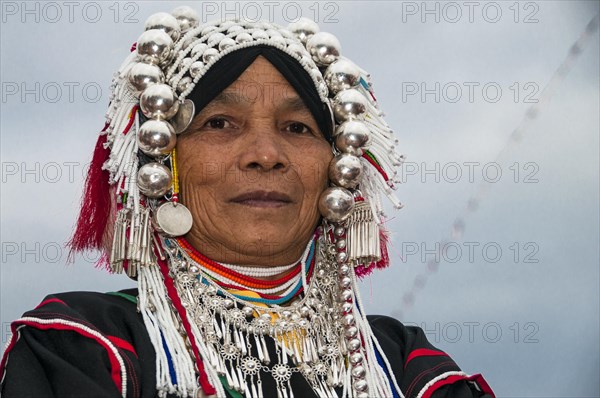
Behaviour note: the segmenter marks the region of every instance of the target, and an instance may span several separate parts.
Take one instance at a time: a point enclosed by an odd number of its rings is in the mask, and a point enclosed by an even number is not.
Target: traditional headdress
[[[227,375],[228,384],[252,397],[262,397],[254,382],[265,358],[266,347],[259,358],[235,356],[235,349],[244,351],[245,344],[254,337],[261,352],[265,334],[275,338],[297,332],[297,344],[286,344],[300,371],[321,397],[332,397],[334,387],[352,385],[352,391],[343,390],[351,396],[388,395],[393,389],[400,394],[395,382],[389,380],[390,370],[368,325],[359,303],[355,278],[388,264],[385,235],[379,231],[384,219],[381,195],[387,196],[396,208],[402,207],[393,194],[396,170],[404,158],[395,152],[396,141],[376,102],[368,74],[342,55],[339,40],[330,33],[321,32],[315,22],[303,18],[285,28],[273,23],[230,20],[199,25],[197,13],[188,7],[179,7],[171,13],[156,13],[146,21],[145,30],[114,77],[106,124],[99,137],[86,184],[81,214],[70,246],[73,250],[104,249],[111,270],[137,277],[140,285],[140,308],[157,352],[157,382],[163,389],[186,397],[199,382],[204,393],[221,395],[219,376]],[[317,250],[311,241],[302,259],[301,283],[305,288],[311,262],[317,255],[323,260],[318,269],[319,289],[305,292],[304,301],[286,312],[277,314],[284,322],[258,317],[258,321],[242,321],[240,316],[261,313],[257,307],[245,306],[240,313],[233,303],[235,297],[223,296],[189,264],[199,262],[219,273],[220,266],[200,257],[175,238],[186,234],[192,226],[192,215],[179,200],[176,152],[177,135],[185,131],[198,111],[190,97],[199,81],[225,56],[252,46],[269,46],[280,50],[297,61],[312,80],[322,104],[330,110],[333,128],[331,140],[334,157],[329,166],[330,185],[319,199],[319,209],[324,219],[318,238],[321,245]],[[280,367],[271,371],[281,395],[288,393],[286,384],[292,372],[283,359],[288,351],[285,346],[281,350]],[[195,289],[196,298],[171,295],[178,287]],[[211,362],[211,369],[204,369],[201,358]],[[163,316],[179,305],[176,316]],[[308,318],[313,325],[310,333],[304,329]],[[332,308],[339,299],[341,303],[338,314]],[[315,309],[332,307],[326,315]],[[343,332],[331,326],[342,323]],[[186,313],[200,317],[193,322]],[[168,259],[171,267],[160,265]],[[172,360],[176,356],[179,363],[174,366]],[[239,370],[232,369],[234,359]],[[203,338],[216,332],[217,337]],[[318,368],[319,363],[330,370]]]

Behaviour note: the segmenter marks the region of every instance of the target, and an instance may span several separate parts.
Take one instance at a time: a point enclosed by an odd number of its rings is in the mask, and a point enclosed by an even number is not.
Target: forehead
[[[235,81],[218,95],[213,102],[222,103],[228,103],[269,102],[300,110],[305,109],[307,110],[306,106],[296,91],[286,79],[266,58],[259,56]]]

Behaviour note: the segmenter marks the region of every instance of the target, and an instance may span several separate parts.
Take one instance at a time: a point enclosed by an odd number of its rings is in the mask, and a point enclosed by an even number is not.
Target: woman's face
[[[320,194],[327,186],[327,169],[332,156],[330,144],[325,140],[309,110],[289,83],[265,58],[259,57],[243,74],[200,112],[186,132],[178,137],[177,154],[181,201],[190,209],[194,221],[192,229],[186,237],[193,246],[207,256],[217,261],[242,264],[277,265],[292,263],[300,257],[320,219],[317,205]]]

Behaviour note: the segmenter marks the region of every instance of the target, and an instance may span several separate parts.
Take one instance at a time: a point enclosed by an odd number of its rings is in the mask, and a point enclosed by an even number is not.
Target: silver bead
[[[242,309],[242,313],[247,317],[252,317],[254,315],[254,311],[251,307],[245,306]]]
[[[140,59],[142,62],[157,65],[163,64],[170,59],[173,45],[173,41],[169,35],[162,30],[152,29],[144,32],[138,39],[136,48]]]
[[[191,77],[186,76],[179,80],[179,81],[177,85],[177,91],[181,93],[185,91],[189,86],[192,82],[192,81]]]
[[[236,34],[236,39],[235,39],[237,43],[251,42],[253,39],[251,35],[249,33],[245,32],[242,32],[237,35]]]
[[[340,237],[344,235],[346,231],[344,227],[339,226],[335,228],[334,231],[335,236]]]
[[[317,32],[306,42],[306,47],[312,58],[318,65],[328,65],[337,60],[341,53],[341,45],[338,39],[333,35],[327,32]]]
[[[348,257],[347,253],[343,252],[338,252],[336,255],[336,259],[338,263],[345,263]]]
[[[321,195],[319,202],[319,208],[321,215],[330,221],[335,222],[340,222],[348,218],[354,206],[354,200],[352,194],[346,189],[339,187],[332,187],[326,189]]]
[[[237,44],[235,40],[231,38],[227,37],[225,37],[220,41],[218,47],[220,52],[221,51],[222,51]]]
[[[195,45],[194,46],[191,51],[191,57],[195,57],[196,55],[200,53],[201,54],[209,48],[207,44],[205,43],[199,43]]]
[[[358,329],[356,326],[353,326],[346,328],[345,333],[346,338],[354,338],[358,333]]]
[[[340,239],[336,241],[336,248],[338,249],[342,249],[346,248],[346,240],[344,239]]]
[[[154,157],[167,154],[176,146],[176,135],[173,127],[168,122],[161,120],[150,119],[141,126],[138,132],[138,142],[140,150],[146,154]]]
[[[343,321],[345,326],[352,326],[355,324],[355,320],[354,315],[350,314],[346,314],[345,316],[344,314]]]
[[[342,264],[339,268],[339,273],[342,275],[348,275],[350,271],[350,267],[346,264]]]
[[[351,189],[355,188],[360,182],[362,177],[363,169],[360,159],[355,156],[348,154],[341,154],[332,159],[329,166],[329,179],[335,184],[342,187]]]
[[[216,26],[210,25],[211,26],[207,26],[202,29],[201,32],[200,36],[206,36],[210,33],[216,31],[218,28]]]
[[[128,74],[128,80],[131,86],[139,93],[145,90],[149,86],[155,84],[162,84],[164,81],[164,75],[162,71],[158,66],[141,62],[133,65]]]
[[[177,20],[179,24],[181,32],[184,32],[194,27],[198,26],[199,17],[196,11],[190,7],[186,6],[181,6],[174,9],[171,13]]]
[[[173,41],[177,41],[179,39],[181,31],[178,20],[172,15],[168,13],[164,12],[160,12],[150,16],[145,23],[145,30],[157,29],[162,30],[166,33],[171,37]]]
[[[345,59],[338,59],[327,67],[324,75],[324,79],[332,93],[336,94],[341,91],[352,88],[358,85],[360,81],[360,71],[357,66],[352,63],[352,62]]]
[[[357,156],[361,156],[363,152],[362,148],[366,148],[368,146],[370,133],[366,124],[355,120],[349,120],[339,125],[334,134],[336,136],[335,141],[336,147],[342,152]]]
[[[350,89],[339,92],[334,98],[333,109],[336,120],[340,123],[350,119],[363,117],[363,116],[367,109],[367,99],[360,92],[355,89]]]
[[[218,50],[213,48],[209,48],[203,53],[202,57],[202,61],[206,64],[207,64],[214,58],[219,54]]]
[[[161,164],[152,162],[154,163],[149,163],[142,166],[138,172],[137,183],[141,193],[150,198],[158,198],[163,196],[170,190],[172,183],[172,175],[170,170],[165,166]]]
[[[350,287],[352,282],[351,278],[345,276],[340,279],[340,286],[343,288],[348,288]]]
[[[227,298],[223,300],[222,304],[224,309],[230,309],[234,307],[234,301],[228,298]]]
[[[211,33],[206,42],[209,47],[213,47],[217,45],[219,42],[225,38],[224,34],[220,32]]]
[[[306,50],[302,45],[295,43],[293,43],[287,46],[287,51],[291,52],[301,57],[305,55],[306,55]]]
[[[177,113],[179,107],[179,103],[171,87],[165,84],[156,84],[150,86],[143,91],[140,100],[140,108],[145,116],[152,119],[169,119]]]
[[[351,289],[343,289],[341,293],[341,298],[345,301],[351,301],[353,297],[353,294]]]
[[[265,31],[259,30],[256,31],[252,33],[252,37],[256,40],[260,40],[262,39],[266,40],[270,38],[269,37],[268,35]]]
[[[350,361],[352,365],[356,365],[363,362],[364,357],[363,356],[360,352],[356,352],[350,355]]]
[[[289,24],[287,28],[304,44],[308,41],[308,39],[320,30],[320,29],[317,23],[307,18],[303,17],[297,21]]]
[[[342,303],[342,312],[345,313],[350,313],[353,309],[353,304],[350,302],[346,302]]]
[[[360,392],[366,392],[368,389],[368,385],[366,381],[361,379],[360,380],[356,380],[353,384],[353,387],[355,391]]]
[[[197,76],[204,67],[204,63],[200,61],[196,61],[191,64],[189,71],[189,72],[193,79],[194,78]]]
[[[356,379],[360,379],[364,378],[367,373],[367,372],[364,366],[360,365],[359,365],[352,368],[352,377]]]
[[[354,338],[349,341],[348,342],[348,347],[350,351],[354,351],[358,350],[361,346],[361,343],[359,339]]]
[[[305,318],[309,316],[310,314],[310,308],[306,306],[302,306],[299,310],[301,316]]]

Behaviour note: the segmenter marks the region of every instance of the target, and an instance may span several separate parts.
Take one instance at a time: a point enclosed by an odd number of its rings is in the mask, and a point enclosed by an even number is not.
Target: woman
[[[314,22],[302,20],[285,29],[274,24],[226,20],[199,26],[197,14],[185,6],[171,12],[154,14],[115,78],[106,125],[97,143],[76,231],[70,245],[73,250],[103,249],[109,269],[137,278],[138,289],[111,294],[71,293],[53,295],[12,324],[13,336],[2,360],[2,392],[7,396],[47,396],[310,397],[478,397],[494,395],[480,375],[466,376],[446,354],[430,345],[419,328],[408,328],[388,317],[368,317],[363,313],[356,279],[387,264],[380,192],[400,207],[392,192],[395,170],[403,158],[394,152],[395,141],[376,104],[366,73],[341,55],[337,38],[319,30]]]

